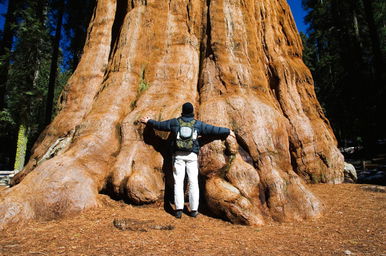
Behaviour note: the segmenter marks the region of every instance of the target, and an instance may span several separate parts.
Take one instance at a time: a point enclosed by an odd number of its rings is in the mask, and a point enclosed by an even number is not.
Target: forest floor
[[[323,216],[317,219],[294,223],[272,223],[259,227],[237,225],[201,214],[196,219],[184,214],[181,220],[164,211],[163,206],[132,206],[106,198],[106,206],[86,211],[82,214],[53,221],[43,222],[32,221],[20,227],[12,227],[0,233],[0,255],[165,255],[328,255],[386,255],[386,194],[383,186],[378,189],[369,189],[369,185],[348,184],[324,185],[309,185],[310,189],[323,201],[325,209]],[[132,229],[123,231],[115,227],[113,223],[114,219],[124,219],[128,217],[133,224]],[[162,230],[163,226],[172,230]]]

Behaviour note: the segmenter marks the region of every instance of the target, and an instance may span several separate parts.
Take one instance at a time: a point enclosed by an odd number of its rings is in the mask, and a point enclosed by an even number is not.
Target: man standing
[[[174,185],[175,215],[176,218],[181,218],[184,206],[184,184],[185,172],[187,173],[189,182],[189,204],[191,210],[189,214],[192,218],[198,216],[199,196],[198,173],[198,155],[200,147],[198,136],[215,136],[224,140],[229,135],[235,137],[234,132],[227,128],[220,127],[209,125],[194,118],[194,109],[192,104],[188,102],[182,105],[182,113],[180,117],[160,122],[153,120],[148,117],[144,117],[140,119],[141,122],[148,125],[153,128],[162,131],[169,131],[173,133],[174,138],[172,148],[174,155],[174,171],[173,169]]]

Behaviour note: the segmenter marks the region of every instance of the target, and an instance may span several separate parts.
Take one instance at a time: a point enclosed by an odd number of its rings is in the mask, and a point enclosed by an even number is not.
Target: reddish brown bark
[[[161,200],[170,183],[170,155],[167,150],[168,134],[145,129],[137,120],[142,116],[147,115],[158,121],[178,116],[182,104],[187,101],[194,102],[198,118],[210,124],[228,127],[236,131],[237,139],[227,143],[216,141],[206,144],[200,153],[200,171],[204,185],[203,190],[208,207],[216,216],[229,218],[233,223],[262,224],[270,220],[285,221],[319,216],[321,209],[320,201],[304,186],[304,181],[336,183],[343,181],[343,158],[337,148],[335,138],[316,98],[311,75],[301,58],[302,45],[286,1],[175,0],[167,1],[131,1],[127,6],[120,2],[115,16],[116,1],[112,0],[99,0],[95,15],[90,25],[88,38],[80,64],[71,79],[64,94],[62,110],[36,143],[32,157],[26,167],[14,180],[15,185],[0,196],[0,226],[30,218],[53,218],[99,205],[98,194],[102,189],[135,203],[151,203]]]

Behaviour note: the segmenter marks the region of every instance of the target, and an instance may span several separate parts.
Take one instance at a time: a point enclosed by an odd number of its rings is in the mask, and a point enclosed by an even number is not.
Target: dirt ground
[[[324,215],[319,219],[293,223],[273,223],[259,227],[235,225],[228,222],[201,214],[196,219],[183,214],[182,219],[176,219],[164,210],[162,206],[154,206],[138,207],[111,200],[106,198],[107,206],[87,211],[79,215],[49,222],[31,222],[18,228],[14,227],[0,233],[0,255],[189,255],[386,255],[386,193],[380,191],[376,192],[364,189],[364,185],[351,184],[329,185],[310,185],[310,189],[321,198],[325,206]],[[143,223],[143,228],[122,231],[113,225],[114,219],[128,219],[132,222]],[[161,227],[172,227],[172,230],[161,230]]]

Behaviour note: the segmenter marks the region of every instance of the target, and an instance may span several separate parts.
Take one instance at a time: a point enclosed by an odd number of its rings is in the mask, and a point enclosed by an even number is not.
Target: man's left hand
[[[143,124],[147,124],[147,122],[151,119],[149,117],[145,116],[146,117],[142,117],[140,120],[140,122],[145,123]]]

